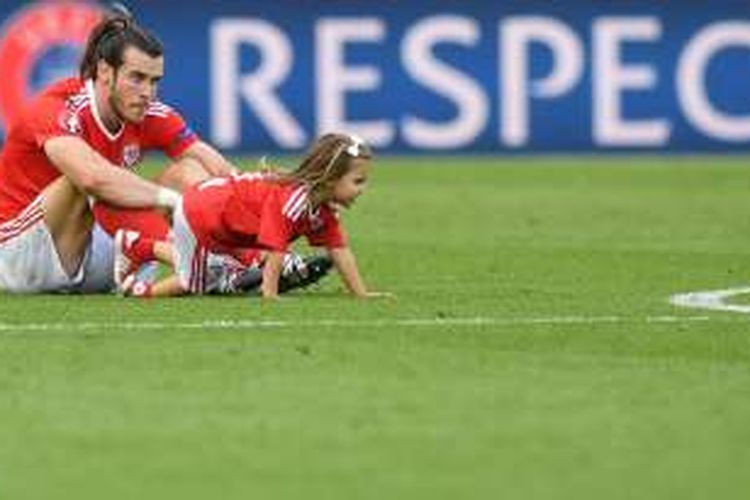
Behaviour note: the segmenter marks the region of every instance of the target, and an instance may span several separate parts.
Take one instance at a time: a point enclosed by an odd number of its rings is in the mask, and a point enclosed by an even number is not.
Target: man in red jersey
[[[159,41],[137,25],[129,15],[120,14],[103,20],[90,35],[80,69],[80,77],[57,82],[35,99],[11,126],[0,159],[0,289],[15,292],[106,291],[112,287],[112,240],[95,225],[91,205],[100,206],[102,225],[116,225],[122,216],[110,213],[109,206],[128,208],[173,207],[179,199],[177,192],[141,178],[132,172],[145,150],[161,150],[175,162],[162,173],[160,182],[178,189],[213,175],[226,175],[236,170],[216,150],[200,140],[175,110],[156,100],[157,85],[164,72],[163,50]],[[135,221],[162,227],[155,230],[156,235],[168,226],[151,212],[131,212]]]

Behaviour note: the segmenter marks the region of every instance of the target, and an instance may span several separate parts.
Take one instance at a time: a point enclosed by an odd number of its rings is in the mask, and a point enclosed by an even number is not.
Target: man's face
[[[143,120],[149,105],[156,97],[158,85],[164,73],[164,60],[162,56],[154,58],[142,51],[132,46],[125,49],[123,56],[123,65],[113,73],[113,77],[110,86],[110,103],[113,111],[120,120],[137,123]]]

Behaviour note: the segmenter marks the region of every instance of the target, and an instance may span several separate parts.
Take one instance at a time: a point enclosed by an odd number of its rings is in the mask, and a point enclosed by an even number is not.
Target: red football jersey
[[[50,138],[60,136],[78,136],[113,164],[133,169],[140,161],[143,151],[157,149],[172,157],[178,156],[197,140],[197,136],[186,124],[182,117],[170,107],[158,101],[151,103],[142,123],[125,123],[117,133],[113,134],[102,123],[96,108],[93,82],[71,78],[56,83],[35,98],[10,128],[0,159],[0,223],[13,218],[31,202],[50,183],[62,174],[44,155],[43,144]]]
[[[313,210],[309,198],[308,187],[297,183],[281,183],[268,175],[255,173],[210,179],[187,190],[183,195],[185,215],[199,243],[212,251],[220,253],[233,253],[238,248],[262,248],[282,252],[287,250],[290,243],[304,234],[311,245],[335,248],[346,246],[346,236],[338,218],[337,209],[325,203]]]

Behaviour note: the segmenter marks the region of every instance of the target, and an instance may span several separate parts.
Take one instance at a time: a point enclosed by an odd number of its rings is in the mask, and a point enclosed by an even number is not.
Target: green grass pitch
[[[395,292],[397,299],[358,303],[342,295],[335,275],[317,288],[269,305],[252,298],[193,298],[152,301],[127,300],[111,296],[0,296],[0,498],[5,499],[456,499],[740,499],[750,490],[750,318],[740,314],[674,308],[667,300],[672,293],[750,285],[750,164],[746,158],[457,158],[380,158],[368,194],[344,217],[365,278],[373,289]]]

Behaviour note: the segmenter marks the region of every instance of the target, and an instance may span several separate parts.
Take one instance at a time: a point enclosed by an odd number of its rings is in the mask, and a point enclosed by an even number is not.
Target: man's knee
[[[86,249],[93,224],[93,217],[89,208],[86,195],[75,187],[66,177],[60,177],[47,186],[42,193],[42,202],[44,209],[44,221],[51,235],[62,264],[66,271],[71,272],[78,268]]]

